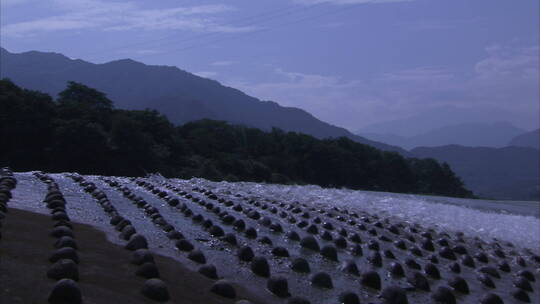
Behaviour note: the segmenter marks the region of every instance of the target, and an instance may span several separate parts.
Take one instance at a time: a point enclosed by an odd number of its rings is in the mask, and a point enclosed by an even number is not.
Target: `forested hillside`
[[[446,164],[441,165],[433,159],[407,159],[395,152],[385,152],[344,137],[333,139],[318,139],[309,135],[273,129],[269,132],[220,121],[203,120],[176,126],[160,113],[153,110],[125,110],[115,109],[111,100],[103,93],[79,83],[70,82],[65,90],[60,92],[57,101],[45,94],[20,88],[8,80],[0,80],[0,136],[3,148],[0,153],[0,166],[10,166],[16,170],[76,171],[87,174],[138,176],[158,171],[166,176],[189,178],[194,176],[217,180],[315,184],[320,186],[411,193],[420,193],[464,197],[469,197],[473,194],[463,187],[463,183]]]

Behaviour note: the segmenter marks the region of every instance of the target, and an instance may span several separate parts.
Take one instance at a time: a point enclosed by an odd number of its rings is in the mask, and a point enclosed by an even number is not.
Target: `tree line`
[[[131,110],[115,109],[112,101],[103,93],[79,83],[69,82],[66,89],[60,93],[56,100],[46,94],[21,88],[6,78],[0,82],[0,167],[9,166],[18,171],[41,170],[52,172],[64,172],[71,171],[87,174],[137,176],[158,172],[167,177],[191,178],[200,177],[212,180],[245,181],[276,183],[316,184],[325,187],[342,187],[367,190],[442,195],[460,197],[474,197],[446,163],[440,164],[433,159],[406,158],[397,153],[382,151],[346,138],[319,139],[308,135],[274,129],[268,132],[257,129],[221,121],[205,120],[191,122],[176,127],[165,116],[154,110]]]

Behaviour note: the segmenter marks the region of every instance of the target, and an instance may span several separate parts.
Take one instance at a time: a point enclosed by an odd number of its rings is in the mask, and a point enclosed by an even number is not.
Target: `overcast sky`
[[[71,57],[99,63],[127,57],[149,64],[173,65],[201,76],[212,78],[259,98],[305,109],[321,119],[354,131],[368,124],[407,117],[415,113],[448,105],[465,108],[484,109],[502,109],[509,113],[508,120],[520,127],[531,129],[539,125],[539,0],[408,0],[202,0],[192,1],[170,0],[151,1],[73,0],[1,0],[1,45],[12,52],[34,50],[59,52]]]

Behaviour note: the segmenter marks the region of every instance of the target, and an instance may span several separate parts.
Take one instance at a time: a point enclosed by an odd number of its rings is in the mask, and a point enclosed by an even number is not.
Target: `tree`
[[[108,144],[107,134],[100,124],[89,122],[82,120],[61,120],[57,125],[54,135],[55,139],[51,157],[56,167],[64,171],[75,171],[87,174],[99,174],[103,172],[110,175],[110,150]]]
[[[58,107],[58,113],[59,119],[68,120],[84,120],[88,122],[94,122],[102,125],[105,130],[110,130],[111,124],[111,116],[113,112],[113,102],[107,98],[105,94],[82,84],[70,81],[66,89],[59,93],[59,98],[57,99]]]
[[[105,94],[95,89],[86,86],[80,83],[69,81],[66,89],[59,93],[58,103],[61,105],[72,103],[79,105],[84,105],[91,109],[98,110],[113,110],[113,102],[107,98]]]
[[[50,96],[39,92],[22,89],[9,80],[0,80],[0,165],[3,166],[9,164],[23,170],[33,170],[37,167],[44,166],[48,163],[47,152],[50,148],[53,134],[53,126],[52,122],[55,116],[55,106]]]

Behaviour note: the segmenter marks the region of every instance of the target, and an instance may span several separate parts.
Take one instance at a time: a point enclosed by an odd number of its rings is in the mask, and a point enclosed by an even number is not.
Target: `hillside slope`
[[[540,149],[540,129],[538,129],[522,134],[521,134],[513,138],[508,144],[509,146],[530,147],[538,149]]]
[[[107,94],[115,103],[118,108],[129,109],[154,109],[166,114],[173,123],[181,124],[191,121],[206,118],[231,122],[268,130],[275,127],[288,131],[293,131],[312,135],[318,138],[339,137],[344,136],[358,142],[370,145],[380,149],[399,152],[406,156],[408,152],[400,148],[369,140],[353,134],[343,128],[334,126],[319,120],[307,112],[297,108],[283,107],[274,102],[261,100],[247,95],[236,89],[224,86],[216,81],[197,76],[176,67],[147,65],[128,59],[114,61],[102,64],[95,64],[81,60],[74,60],[60,54],[33,51],[17,54],[1,49],[0,59],[2,63],[0,67],[0,78],[9,78],[22,87],[47,93],[55,97],[66,85],[67,81],[76,81],[97,89]]]

